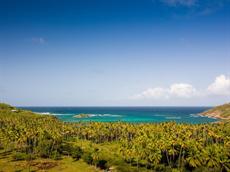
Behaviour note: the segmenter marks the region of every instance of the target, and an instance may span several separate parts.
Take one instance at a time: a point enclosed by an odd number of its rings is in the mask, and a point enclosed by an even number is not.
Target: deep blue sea
[[[179,123],[202,123],[213,122],[217,121],[216,119],[205,117],[200,116],[199,113],[209,109],[209,107],[20,107],[21,109],[25,109],[30,110],[36,113],[43,115],[45,114],[54,115],[61,120],[68,122],[88,121],[111,122],[117,121],[132,122],[156,122],[175,121]],[[72,116],[83,113],[90,116],[87,118],[76,118]]]

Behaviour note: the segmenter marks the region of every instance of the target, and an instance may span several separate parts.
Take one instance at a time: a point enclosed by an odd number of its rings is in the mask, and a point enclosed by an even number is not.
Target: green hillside
[[[213,108],[209,110],[202,113],[202,115],[209,116],[209,117],[213,117],[223,119],[230,119],[230,103],[226,103],[228,104],[221,105]]]
[[[229,121],[215,123],[194,125],[190,124],[178,124],[174,122],[137,124],[120,122],[106,123],[94,122],[64,123],[53,116],[36,114],[29,111],[21,110],[4,104],[0,104],[0,172],[27,171],[61,171],[66,172],[70,171],[83,172],[101,171],[106,170],[122,172],[175,171],[175,172],[192,171],[212,172],[219,171],[226,172],[230,170],[230,125]]]

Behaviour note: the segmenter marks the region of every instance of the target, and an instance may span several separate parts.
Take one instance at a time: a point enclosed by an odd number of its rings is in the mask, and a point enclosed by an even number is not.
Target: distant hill
[[[221,105],[213,108],[202,113],[202,115],[216,118],[223,119],[230,119],[230,103],[226,103],[228,104]]]
[[[0,102],[0,110],[6,110],[15,109],[15,108],[7,104],[3,103]]]

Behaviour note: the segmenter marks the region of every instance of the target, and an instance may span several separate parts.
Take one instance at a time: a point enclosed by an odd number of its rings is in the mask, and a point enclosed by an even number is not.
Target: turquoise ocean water
[[[68,122],[88,121],[111,122],[117,121],[132,122],[156,122],[175,121],[181,123],[202,123],[213,122],[217,121],[216,119],[205,117],[200,116],[199,113],[200,113],[210,108],[211,107],[19,107],[22,109],[26,109],[41,114],[47,114],[54,115],[61,120]],[[75,118],[72,116],[83,113],[90,116],[87,118]]]

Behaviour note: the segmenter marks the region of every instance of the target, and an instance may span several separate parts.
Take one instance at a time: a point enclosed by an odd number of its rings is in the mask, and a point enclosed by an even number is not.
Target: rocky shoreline
[[[230,103],[225,104],[220,106],[215,107],[200,114],[201,116],[205,116],[213,118],[226,120],[230,119]]]

